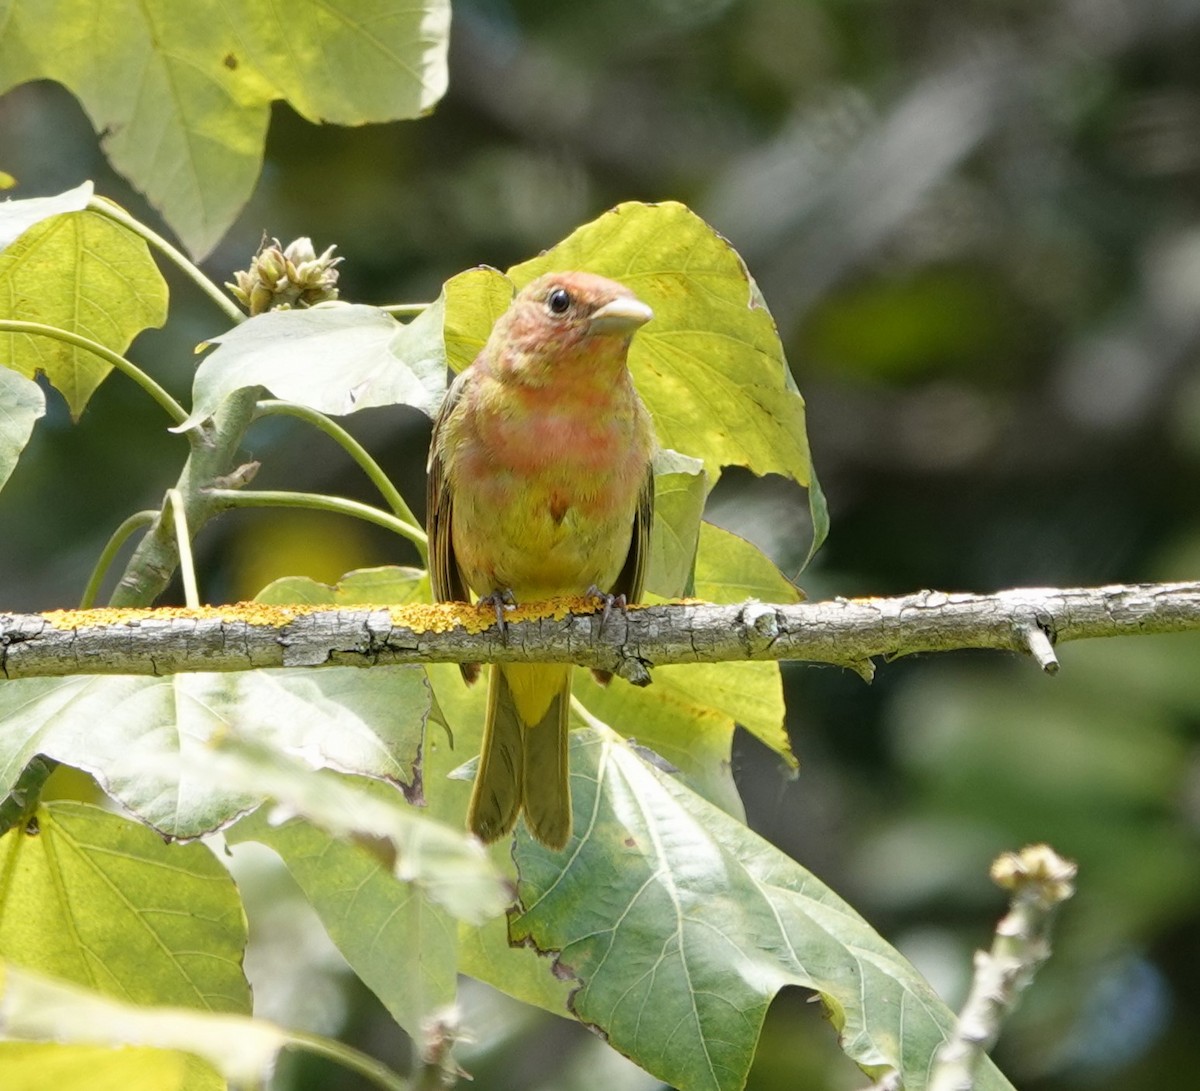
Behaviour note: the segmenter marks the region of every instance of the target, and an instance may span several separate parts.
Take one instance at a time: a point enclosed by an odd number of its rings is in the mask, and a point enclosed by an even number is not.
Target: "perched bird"
[[[427,523],[433,595],[437,601],[470,601],[469,591],[494,606],[502,626],[504,604],[580,595],[602,597],[607,608],[639,599],[647,566],[653,505],[654,428],[626,367],[632,335],[654,316],[650,308],[617,282],[584,272],[547,273],[524,288],[495,325],[481,353],[454,381],[435,421],[429,458]],[[491,666],[483,744],[468,816],[469,829],[488,842],[510,833],[522,811],[532,836],[553,849],[563,848],[571,835],[567,729],[572,667],[568,665],[508,664]],[[478,664],[462,668],[468,682],[478,675]]]

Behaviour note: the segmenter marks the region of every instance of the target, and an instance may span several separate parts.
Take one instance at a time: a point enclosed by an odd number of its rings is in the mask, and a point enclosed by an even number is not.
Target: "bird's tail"
[[[470,804],[468,823],[470,830],[487,842],[509,834],[523,809],[532,836],[552,849],[562,849],[569,840],[572,826],[568,758],[568,718],[572,669],[569,665],[507,664],[490,667],[488,701],[481,756]]]

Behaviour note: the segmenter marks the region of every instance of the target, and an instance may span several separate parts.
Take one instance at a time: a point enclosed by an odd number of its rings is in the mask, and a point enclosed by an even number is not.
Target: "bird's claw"
[[[600,630],[602,633],[614,606],[623,612],[627,612],[628,606],[626,594],[613,595],[601,590],[596,586],[592,584],[585,593],[585,597],[590,598],[602,605]]]
[[[496,623],[501,635],[503,642],[507,643],[507,625],[504,613],[505,609],[515,608],[516,604],[515,598],[511,589],[496,589],[488,595],[479,598],[477,605],[482,607],[490,605],[495,609]]]

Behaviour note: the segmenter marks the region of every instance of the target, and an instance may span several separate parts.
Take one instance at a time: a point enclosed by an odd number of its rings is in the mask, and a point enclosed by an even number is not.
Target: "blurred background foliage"
[[[682,199],[714,224],[744,256],[774,311],[808,407],[812,447],[832,511],[832,536],[801,581],[811,597],[1197,577],[1200,564],[1200,0],[614,0],[555,5],[526,0],[455,0],[449,96],[427,120],[358,129],[314,128],[277,104],[261,183],[251,206],[205,266],[218,281],[245,265],[263,233],[340,247],[344,298],[380,304],[434,298],[443,279],[478,262],[502,267],[538,252],[621,199]],[[1056,954],[1003,1038],[997,1058],[1025,1091],[1164,1087],[1192,1068],[1200,992],[1200,641],[1177,636],[1066,646],[1058,678],[995,655],[946,655],[883,665],[872,687],[845,672],[792,665],[784,670],[800,774],[794,781],[748,736],[734,750],[751,824],[832,885],[918,964],[954,1006],[962,999],[972,946],[985,944],[1003,901],[984,876],[995,853],[1041,838],[1080,862],[1079,894],[1060,917]],[[141,391],[113,376],[73,427],[58,396],[0,501],[0,605],[12,611],[74,605],[102,542],[126,513],[156,504],[177,473],[184,447]],[[393,1061],[405,1047],[375,1001],[353,986],[284,874],[260,861],[245,871],[255,935],[250,961],[260,1009],[292,1024],[339,1032]],[[239,511],[202,533],[202,591],[211,602],[249,596],[274,577],[301,573],[330,581],[352,567],[413,560],[400,540],[330,516]],[[462,1019],[476,1040],[461,1053],[479,1088],[656,1088],[583,1030],[467,984]],[[0,97],[0,167],[19,179],[18,197],[56,193],[85,179],[155,225],[154,213],[107,168],[81,110],[61,87],[42,82]],[[756,1090],[862,1087],[815,1007],[797,992],[774,1004],[750,1084]],[[793,573],[808,544],[804,496],[783,483],[730,472],[710,501],[711,518],[756,540]],[[257,483],[373,497],[345,460],[293,421],[256,424],[246,454],[265,463]],[[137,341],[130,355],[174,390],[187,391],[197,341],[222,330],[220,316],[174,277],[172,324]],[[371,411],[348,421],[419,504],[429,422],[402,410]],[[329,1069],[287,1066],[278,1087],[357,1086]]]

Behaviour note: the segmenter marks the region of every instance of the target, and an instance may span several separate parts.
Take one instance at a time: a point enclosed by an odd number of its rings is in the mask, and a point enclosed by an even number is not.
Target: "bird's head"
[[[522,289],[491,335],[499,363],[524,381],[536,385],[562,375],[563,369],[574,370],[576,366],[623,369],[630,340],[638,329],[653,318],[653,311],[625,286],[598,275],[577,271],[545,274]]]

